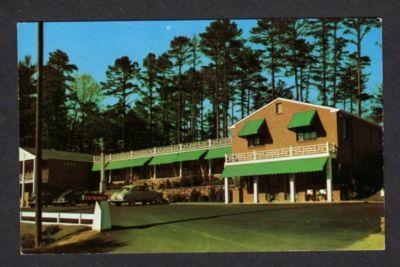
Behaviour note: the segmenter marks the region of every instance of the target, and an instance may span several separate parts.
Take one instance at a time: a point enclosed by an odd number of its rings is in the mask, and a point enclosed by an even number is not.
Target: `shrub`
[[[197,201],[200,195],[200,192],[196,190],[193,189],[190,194],[190,201]]]
[[[174,181],[173,180],[171,187],[174,188],[179,188],[180,186],[180,182]]]
[[[206,195],[200,195],[198,199],[198,201],[205,202],[209,201],[209,197]]]
[[[201,177],[194,176],[192,179],[192,186],[200,186],[202,182],[202,181]]]
[[[33,234],[29,234],[29,233],[27,234],[23,234],[21,237],[21,247],[24,249],[30,248],[34,248],[35,244],[35,236]]]
[[[209,200],[212,201],[216,201],[216,196],[217,198],[216,194],[216,190],[213,188],[211,188],[209,194]]]
[[[158,189],[164,189],[165,187],[164,183],[161,183],[158,185]]]
[[[165,183],[165,188],[170,189],[171,188],[171,184],[168,178]]]
[[[190,186],[191,183],[190,178],[184,177],[183,176],[180,180],[180,185],[181,187],[185,187]]]
[[[43,235],[46,236],[50,236],[55,234],[59,232],[62,229],[57,225],[52,225],[47,227],[46,227],[44,231],[43,230]]]
[[[181,194],[177,193],[173,194],[169,194],[168,197],[169,202],[180,202],[184,200],[183,196]]]
[[[224,191],[220,189],[216,191],[216,201],[219,202],[223,202],[224,200]]]

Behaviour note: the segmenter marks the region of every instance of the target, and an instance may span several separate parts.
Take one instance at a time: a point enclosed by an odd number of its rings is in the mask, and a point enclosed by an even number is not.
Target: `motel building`
[[[72,158],[61,157],[53,163],[49,162],[49,184],[51,179],[51,164],[62,164],[57,167],[58,173],[54,172],[54,184],[62,183],[64,187],[81,184],[88,177],[94,177],[97,188],[101,177],[109,189],[125,184],[138,183],[145,183],[156,189],[161,183],[179,181],[183,178],[195,177],[204,181],[216,181],[224,186],[225,194],[225,203],[264,203],[309,202],[320,201],[329,202],[349,199],[347,185],[353,183],[360,168],[369,168],[363,162],[366,157],[377,157],[382,155],[382,127],[338,109],[281,98],[277,98],[230,127],[230,138],[208,140],[111,154],[90,156],[89,163],[86,155],[76,155]],[[71,162],[79,162],[80,170],[88,173],[76,174],[65,174],[70,168]],[[26,173],[26,168],[33,168],[21,164],[22,181],[32,181]],[[34,155],[30,152],[23,156],[20,149],[20,162],[34,159]],[[86,167],[88,162],[92,169]]]
[[[92,155],[80,153],[43,149],[42,152],[42,179],[44,192],[55,190],[59,192],[63,190],[80,187],[84,188],[90,185],[94,181],[91,181],[91,168],[93,161]],[[36,157],[34,148],[23,148],[19,147],[19,173],[20,199],[21,207],[26,207],[30,196],[35,195],[34,178],[35,180],[35,165]]]
[[[356,179],[357,167],[369,168],[360,164],[366,156],[382,155],[382,127],[338,109],[281,98],[278,98],[231,126],[231,138],[208,140],[198,142],[174,145],[100,156],[94,156],[93,171],[100,172],[103,161],[103,174],[108,183],[144,181],[149,184],[156,185],[166,180],[178,180],[184,177],[198,176],[204,179],[224,179],[225,203],[266,203],[273,202],[340,201],[346,193],[342,185]]]

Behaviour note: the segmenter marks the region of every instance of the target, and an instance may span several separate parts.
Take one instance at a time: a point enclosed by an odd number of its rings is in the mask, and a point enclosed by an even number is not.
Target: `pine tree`
[[[71,128],[71,122],[68,109],[68,101],[73,95],[71,92],[71,82],[74,80],[73,73],[78,70],[77,66],[69,62],[69,58],[67,54],[59,49],[54,52],[50,53],[48,62],[44,67],[43,90],[43,94],[44,98],[43,103],[47,103],[43,107],[43,131],[44,129],[43,141],[44,147],[53,149],[66,150],[72,147],[74,129]]]
[[[178,36],[173,39],[170,44],[170,49],[168,52],[170,58],[173,64],[175,85],[177,93],[177,97],[176,128],[176,142],[181,144],[182,140],[182,124],[184,96],[185,92],[183,86],[184,80],[185,67],[188,62],[189,57],[190,45],[190,39],[184,36]]]
[[[114,109],[117,117],[120,121],[120,133],[118,147],[123,150],[125,149],[125,145],[127,141],[126,129],[127,127],[127,113],[131,105],[130,96],[138,92],[138,85],[133,83],[138,77],[140,69],[137,62],[133,62],[126,56],[116,59],[113,65],[108,66],[106,73],[106,81],[101,83],[105,95],[113,97],[117,99],[117,103],[113,104],[110,108]]]
[[[312,77],[315,86],[319,92],[319,99],[322,105],[328,105],[329,87],[328,88],[330,66],[331,52],[330,45],[331,25],[328,19],[324,18],[320,19],[313,19],[308,21],[309,34],[314,40],[314,50],[316,54],[316,60],[314,69]]]
[[[18,89],[19,111],[19,120],[20,142],[20,146],[32,147],[34,146],[35,112],[35,103],[36,81],[35,77],[36,69],[36,65],[31,62],[31,56],[26,56],[23,60],[18,63]]]
[[[279,96],[276,91],[277,76],[279,75],[283,67],[285,66],[283,61],[284,49],[281,36],[285,27],[285,20],[281,19],[259,19],[257,22],[257,26],[251,29],[250,41],[262,47],[260,50],[263,62],[264,67],[268,72],[271,78],[271,99],[274,99]]]
[[[228,20],[218,20],[213,22],[207,27],[205,32],[200,34],[203,53],[211,59],[215,68],[215,95],[219,95],[219,79],[221,79],[222,87],[221,99],[215,100],[213,101],[216,106],[220,101],[222,105],[222,132],[223,137],[227,137],[228,133],[228,128],[229,106],[233,88],[230,85],[232,79],[231,75],[233,70],[233,66],[234,56],[243,45],[243,41],[241,38],[242,30],[238,28],[235,22]],[[216,136],[219,137],[219,112],[216,116]]]
[[[365,95],[363,92],[365,88],[365,84],[363,80],[363,70],[365,67],[365,57],[363,60],[362,51],[362,42],[366,35],[374,28],[380,27],[382,22],[377,18],[348,18],[350,19],[345,19],[343,23],[346,27],[344,33],[354,37],[348,41],[356,47],[356,52],[354,56],[356,61],[357,79],[357,113],[360,118],[363,112],[362,109],[362,103],[365,99]]]

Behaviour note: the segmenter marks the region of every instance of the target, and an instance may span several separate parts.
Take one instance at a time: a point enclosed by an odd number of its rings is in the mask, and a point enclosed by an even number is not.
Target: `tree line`
[[[382,26],[378,19],[370,18],[325,19],[260,19],[250,31],[248,39],[243,37],[243,32],[233,20],[216,20],[211,22],[202,33],[194,36],[176,36],[171,41],[168,50],[159,55],[150,52],[141,62],[132,61],[128,56],[119,57],[107,68],[105,81],[96,82],[90,74],[80,74],[77,66],[71,63],[67,54],[59,49],[50,53],[44,72],[43,146],[47,148],[90,153],[115,152],[214,138],[227,137],[229,126],[277,97],[282,97],[340,108],[378,123],[382,122],[382,88],[372,88],[373,94],[367,92],[367,82],[369,78],[366,68],[371,64],[369,56],[364,53],[363,41],[371,29]],[[22,146],[34,146],[34,116],[36,73],[36,66],[27,55],[18,63],[19,79],[20,133]]]

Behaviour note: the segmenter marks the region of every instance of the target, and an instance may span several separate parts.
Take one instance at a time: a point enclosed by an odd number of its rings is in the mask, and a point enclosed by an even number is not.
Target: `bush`
[[[52,225],[47,227],[46,227],[44,231],[43,230],[43,235],[46,236],[50,236],[55,234],[59,232],[62,229],[57,225]]]
[[[158,185],[158,189],[165,189],[165,187],[164,183],[161,183]]]
[[[224,191],[220,189],[216,191],[216,201],[219,202],[223,202],[224,200]]]
[[[202,180],[201,177],[198,177],[196,176],[192,178],[192,186],[200,186],[202,184]]]
[[[187,187],[191,185],[191,179],[186,177],[183,177],[181,178],[179,183],[181,187]]]
[[[32,234],[23,234],[21,237],[21,247],[24,249],[30,248],[34,248],[35,244],[35,236]]]
[[[209,200],[212,201],[216,201],[216,191],[213,187],[212,189],[211,187],[209,195]]]
[[[174,181],[173,181],[171,185],[171,188],[179,188],[180,186],[180,182]]]
[[[165,187],[166,189],[170,189],[171,188],[171,184],[168,178],[165,183]]]
[[[190,201],[198,201],[199,195],[200,197],[200,192],[196,190],[193,189],[190,194]]]
[[[173,194],[169,194],[168,197],[169,202],[180,202],[184,200],[184,198],[181,194],[177,193]]]
[[[198,201],[204,202],[208,202],[209,201],[209,197],[206,195],[200,195],[198,199]]]

